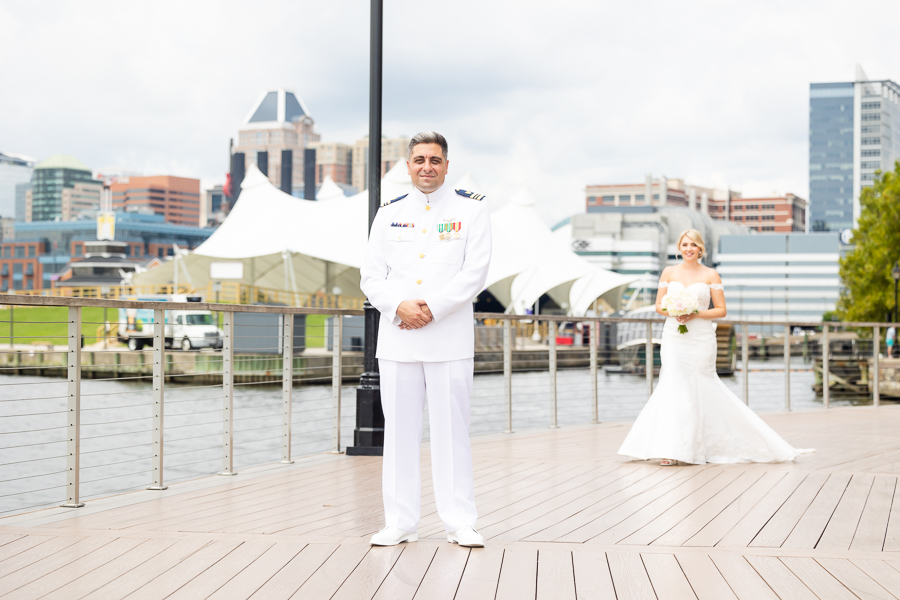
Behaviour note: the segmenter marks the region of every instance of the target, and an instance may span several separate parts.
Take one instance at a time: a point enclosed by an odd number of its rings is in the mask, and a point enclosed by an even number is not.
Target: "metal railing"
[[[22,296],[111,299],[126,299],[131,296],[164,295],[173,295],[177,294],[194,295],[201,294],[211,302],[231,304],[242,304],[263,303],[312,308],[362,309],[365,298],[321,293],[294,292],[289,290],[262,287],[233,282],[208,282],[206,286],[162,284],[158,285],[75,286],[71,287],[57,285],[53,288],[34,290],[10,290],[8,294]]]
[[[122,301],[100,299],[2,296],[0,308],[16,305],[18,327],[57,328],[42,334],[45,345],[31,349],[15,342],[18,337],[34,339],[30,333],[9,336],[9,351],[0,346],[0,515],[58,503],[66,507],[81,507],[85,498],[142,488],[162,491],[171,481],[216,473],[230,477],[249,465],[278,462],[290,464],[295,457],[327,451],[341,452],[356,416],[351,390],[361,371],[362,334],[354,336],[349,319],[362,317],[362,310],[226,304]],[[512,433],[517,429],[634,418],[654,388],[663,322],[662,318],[522,316],[476,313],[476,383],[473,395],[472,433]],[[845,403],[881,403],[882,374],[900,372],[900,359],[885,359],[884,323],[822,323],[816,331],[794,329],[809,324],[779,323],[783,339],[752,337],[746,321],[719,321],[717,365],[729,388],[756,410],[787,410]],[[167,348],[167,311],[211,311],[222,330],[221,348],[187,352]],[[102,308],[153,309],[152,350],[131,352],[116,346],[94,315]],[[64,311],[65,319],[50,323],[30,314],[51,308]],[[104,338],[83,349],[85,332]],[[891,396],[900,398],[900,384],[891,379]],[[0,344],[5,340],[2,313],[0,309]]]

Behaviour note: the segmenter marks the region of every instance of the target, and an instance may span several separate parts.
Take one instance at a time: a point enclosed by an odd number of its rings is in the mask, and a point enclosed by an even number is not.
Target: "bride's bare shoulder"
[[[705,273],[708,278],[708,283],[723,283],[719,275],[715,269],[706,266],[706,273]]]

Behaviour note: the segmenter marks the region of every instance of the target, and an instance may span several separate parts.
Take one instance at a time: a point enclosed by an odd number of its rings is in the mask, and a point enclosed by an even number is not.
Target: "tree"
[[[857,228],[853,230],[854,249],[839,261],[843,290],[836,310],[842,319],[852,321],[883,321],[894,309],[892,267],[900,258],[900,160],[894,164],[894,170],[879,174],[872,187],[863,188],[860,196],[861,212]]]

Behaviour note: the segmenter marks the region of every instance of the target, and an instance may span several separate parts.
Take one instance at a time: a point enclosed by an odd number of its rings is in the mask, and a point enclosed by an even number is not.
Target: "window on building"
[[[10,258],[11,254],[11,250],[9,246],[5,246],[3,249],[3,257],[6,258]]]
[[[861,145],[878,145],[882,142],[880,137],[863,137],[861,141]]]
[[[1,285],[0,283],[0,291],[7,292],[9,289],[9,284],[8,280],[3,280]]]
[[[603,205],[604,204],[614,204],[615,200],[615,197],[611,195],[606,195],[608,196],[602,196]]]
[[[882,155],[880,149],[863,149],[861,152],[862,157],[878,157]]]
[[[28,290],[32,290],[33,288],[33,278],[30,277],[25,279],[25,289]]]
[[[861,168],[866,169],[881,169],[881,161],[863,161],[861,164]]]
[[[157,251],[157,256],[160,258],[164,258],[165,254],[165,249],[163,248],[158,248]]]
[[[31,245],[29,245],[28,248],[28,256],[30,257],[34,257],[35,255],[35,246]]]
[[[625,203],[629,203],[630,205],[631,199],[631,195],[629,194],[627,195],[619,195],[619,200],[620,204]]]
[[[3,277],[7,277],[9,274],[9,265],[8,263],[4,263],[0,269],[0,273]]]
[[[18,258],[24,258],[25,254],[25,250],[23,246],[16,246],[15,249],[15,257]]]
[[[75,244],[74,249],[74,255],[79,257],[83,255],[83,245],[81,244]]]
[[[643,194],[637,194],[639,195],[635,195],[635,200],[638,201],[644,201],[645,197],[645,195]]]
[[[863,102],[861,106],[862,110],[875,109],[880,109],[881,107],[881,102]]]
[[[659,194],[653,194],[653,200],[658,200],[659,198]]]
[[[868,114],[862,114],[860,119],[864,122],[869,121],[869,122],[874,121],[881,121],[881,113],[870,113]]]
[[[13,281],[13,289],[16,290],[21,290],[22,288],[22,284],[23,284],[22,280],[18,279]]]
[[[34,267],[33,263],[28,263],[27,265],[26,263],[25,274],[28,275],[33,275],[34,273]]]

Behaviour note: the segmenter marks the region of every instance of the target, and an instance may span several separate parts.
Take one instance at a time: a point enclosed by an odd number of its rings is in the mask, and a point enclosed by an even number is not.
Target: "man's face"
[[[414,185],[421,191],[425,193],[433,192],[443,184],[448,170],[448,161],[444,159],[440,145],[432,143],[424,143],[414,146],[411,157],[407,162],[409,174]]]

